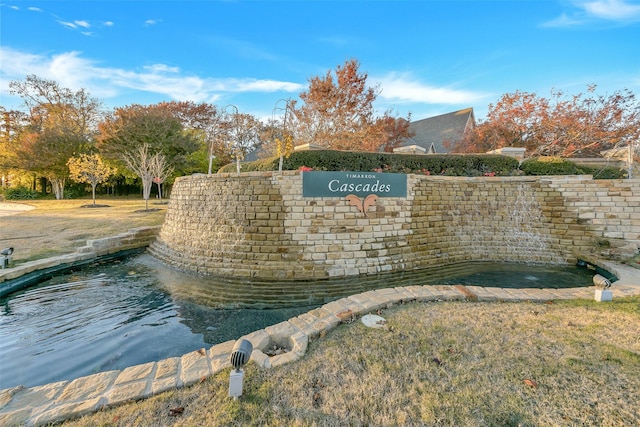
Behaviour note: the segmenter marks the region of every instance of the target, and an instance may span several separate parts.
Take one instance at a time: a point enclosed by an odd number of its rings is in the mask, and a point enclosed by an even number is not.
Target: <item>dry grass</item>
[[[112,198],[95,200],[97,205],[108,205],[104,207],[82,207],[92,204],[92,200],[83,199],[65,200],[31,200],[23,202],[36,208],[18,214],[0,217],[0,247],[14,246],[13,262],[17,265],[28,261],[74,252],[76,248],[85,245],[87,239],[92,239],[113,236],[139,226],[162,224],[166,210],[166,205],[149,203],[149,211],[144,211],[145,204],[143,199]]]
[[[638,333],[640,322],[640,297],[606,303],[579,301],[548,304],[528,303],[483,303],[455,302],[415,303],[394,307],[381,313],[388,321],[388,329],[368,329],[359,322],[341,326],[311,344],[308,353],[301,361],[270,370],[261,370],[251,363],[246,368],[244,395],[236,402],[228,397],[228,370],[192,387],[168,392],[146,400],[103,411],[66,424],[70,426],[198,426],[254,425],[283,426],[440,426],[640,426],[640,341]],[[170,408],[185,407],[182,415],[170,416]]]

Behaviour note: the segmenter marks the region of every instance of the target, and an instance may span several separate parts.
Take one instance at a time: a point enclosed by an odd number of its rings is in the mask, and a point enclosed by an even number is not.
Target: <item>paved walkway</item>
[[[107,407],[141,399],[175,388],[189,386],[230,367],[229,356],[236,341],[228,341],[206,349],[202,349],[177,357],[130,367],[120,371],[108,371],[76,379],[27,388],[20,386],[0,391],[0,426],[38,426],[73,418]],[[309,312],[242,337],[252,342],[254,350],[251,356],[253,362],[264,368],[273,367],[297,360],[305,354],[309,340],[314,339],[344,322],[350,322],[359,317],[399,303],[435,301],[527,301],[544,302],[554,300],[594,298],[594,287],[563,289],[511,289],[471,286],[423,286],[417,285],[368,291],[331,302]],[[613,298],[636,295],[640,295],[640,270],[627,266],[609,265],[608,269],[621,278],[612,285]],[[284,348],[286,352],[270,358],[263,352],[274,345]]]

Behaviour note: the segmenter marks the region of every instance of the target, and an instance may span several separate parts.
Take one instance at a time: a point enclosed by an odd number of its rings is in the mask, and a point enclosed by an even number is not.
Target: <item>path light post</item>
[[[633,179],[633,166],[635,150],[634,143],[630,142],[628,146],[627,160],[628,170],[628,179]]]
[[[244,371],[241,370],[241,367],[248,363],[253,349],[252,343],[247,340],[244,339],[236,341],[230,356],[230,361],[233,368],[230,374],[229,391],[229,396],[235,399],[242,395]]]
[[[208,175],[212,174],[213,159],[216,157],[214,152],[216,142],[217,142],[223,132],[224,120],[224,116],[225,112],[216,109],[216,115],[213,123],[212,130],[212,135],[209,135],[208,140]]]
[[[13,247],[3,249],[0,253],[0,268],[4,269],[9,267],[9,264],[11,260],[11,255],[12,255],[14,251]]]

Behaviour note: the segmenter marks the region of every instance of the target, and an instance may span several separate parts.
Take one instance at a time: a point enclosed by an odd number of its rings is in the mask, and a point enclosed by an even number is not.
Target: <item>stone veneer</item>
[[[640,244],[640,180],[593,180],[588,176],[502,177],[483,177],[477,178],[407,175],[407,198],[379,198],[366,217],[343,198],[329,197],[305,198],[302,191],[302,173],[295,171],[190,176],[176,179],[164,223],[155,242],[148,248],[154,256],[177,268],[204,274],[265,279],[292,280],[349,276],[472,261],[520,261],[574,263],[579,254],[592,254],[618,259],[635,255]]]

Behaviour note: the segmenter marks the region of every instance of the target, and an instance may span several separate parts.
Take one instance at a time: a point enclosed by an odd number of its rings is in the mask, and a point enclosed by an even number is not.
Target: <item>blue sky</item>
[[[75,89],[84,88],[110,108],[136,103],[150,104],[177,99],[237,106],[239,110],[264,118],[270,117],[279,99],[295,98],[308,87],[308,80],[355,58],[360,62],[360,70],[367,73],[369,86],[380,85],[376,108],[380,112],[390,108],[401,117],[411,112],[413,121],[473,106],[477,118],[482,119],[490,103],[495,103],[503,94],[521,90],[549,98],[552,88],[571,94],[585,92],[587,84],[597,84],[599,94],[629,89],[640,96],[640,0],[438,1],[232,1],[44,1],[0,0],[0,106],[17,109],[21,101],[8,94],[8,83],[31,74],[57,81],[61,86]]]

